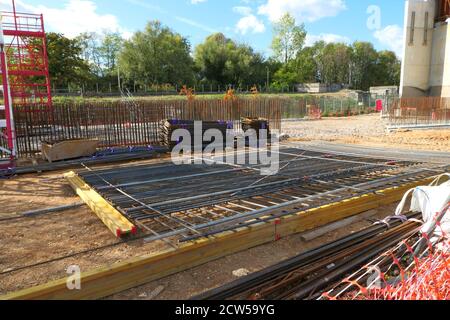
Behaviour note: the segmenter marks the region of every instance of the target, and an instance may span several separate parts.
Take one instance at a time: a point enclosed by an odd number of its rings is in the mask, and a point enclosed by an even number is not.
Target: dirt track
[[[282,132],[287,134],[291,137],[291,141],[325,141],[370,146],[439,151],[450,151],[450,129],[432,130],[403,131],[388,133],[385,128],[385,123],[378,114],[351,117],[349,118],[325,118],[321,120],[311,121],[283,122],[282,127]]]

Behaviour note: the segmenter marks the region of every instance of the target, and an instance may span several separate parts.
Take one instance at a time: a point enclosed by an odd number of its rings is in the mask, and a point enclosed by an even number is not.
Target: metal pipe
[[[49,208],[33,210],[21,213],[13,217],[5,218],[0,219],[0,221],[9,221],[19,219],[21,218],[32,217],[45,214],[52,213],[60,212],[64,211],[81,207],[85,205],[85,203],[83,202],[76,202],[76,203]]]
[[[252,289],[260,286],[293,271],[315,263],[322,258],[336,254],[370,239],[386,230],[387,226],[379,224],[369,227],[314,249],[307,251],[287,260],[242,278],[218,288],[209,291],[192,298],[194,300],[222,300],[229,299]],[[394,220],[390,226],[397,227],[403,223],[398,220]],[[407,218],[416,218],[420,215],[416,213],[408,213]]]

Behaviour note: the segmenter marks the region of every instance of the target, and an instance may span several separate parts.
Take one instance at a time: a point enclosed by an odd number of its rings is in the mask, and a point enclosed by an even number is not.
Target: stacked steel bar
[[[244,132],[248,132],[249,130],[253,130],[256,134],[257,139],[259,139],[263,136],[261,135],[263,130],[267,130],[266,131],[265,137],[269,139],[270,137],[270,125],[267,119],[259,118],[243,118],[241,121],[242,125],[242,129]]]
[[[98,151],[94,156],[77,159],[63,161],[59,161],[54,163],[47,163],[29,166],[19,166],[14,170],[14,174],[20,175],[21,174],[37,173],[49,171],[64,170],[74,168],[83,168],[83,164],[88,166],[136,160],[148,159],[155,158],[157,154],[167,153],[169,149],[162,147],[150,147],[145,147],[118,148]]]
[[[199,300],[221,300],[230,299],[273,300],[311,299],[316,298],[327,288],[333,285],[344,277],[350,272],[370,261],[374,257],[394,246],[400,241],[416,233],[420,228],[421,224],[413,220],[402,222],[399,218],[387,224],[377,224],[328,244],[301,254],[295,257],[221,287],[202,294],[192,299]],[[409,213],[406,218],[411,219],[419,217],[421,215]]]
[[[172,140],[174,132],[177,130],[186,130],[191,141],[187,144],[194,150],[194,148],[197,143],[196,138],[198,138],[200,143],[201,143],[202,149],[209,144],[212,143],[226,147],[227,130],[233,129],[233,123],[230,121],[198,121],[196,122],[192,120],[166,120],[161,122],[160,131],[160,141],[161,145],[165,146],[171,150],[180,143],[188,143],[182,140]],[[208,130],[218,130],[221,134],[223,138],[219,141],[204,141],[203,137]],[[198,128],[199,132],[195,132],[196,128]]]

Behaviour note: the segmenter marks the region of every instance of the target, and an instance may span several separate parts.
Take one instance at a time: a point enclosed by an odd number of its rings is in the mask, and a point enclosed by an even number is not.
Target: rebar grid
[[[83,180],[99,193],[125,216],[149,236],[146,240],[151,241],[171,238],[174,243],[183,242],[216,235],[224,231],[233,230],[283,217],[298,212],[377,191],[381,186],[385,188],[427,177],[432,173],[425,171],[414,171],[400,175],[405,170],[416,164],[411,162],[394,162],[387,160],[341,155],[334,155],[293,148],[282,148],[278,153],[280,171],[276,175],[264,177],[260,175],[261,165],[236,165],[220,161],[212,166],[209,162],[220,159],[218,155],[206,164],[187,164],[179,166],[169,163],[133,166],[127,168],[99,170],[87,170],[79,173]],[[247,150],[247,158],[256,150]]]

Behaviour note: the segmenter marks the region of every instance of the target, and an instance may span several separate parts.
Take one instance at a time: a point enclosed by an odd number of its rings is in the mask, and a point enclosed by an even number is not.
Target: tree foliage
[[[308,47],[304,47],[306,33],[304,25],[297,26],[294,18],[287,13],[274,27],[273,56],[268,58],[257,52],[249,45],[235,41],[220,33],[211,34],[191,52],[191,46],[187,39],[157,21],[150,21],[143,31],[138,31],[127,42],[117,33],[98,34],[94,33],[84,33],[73,39],[69,39],[59,34],[48,33],[48,50],[52,80],[56,87],[65,88],[70,85],[88,85],[92,87],[99,83],[105,85],[117,82],[117,76],[119,72],[126,84],[132,86],[136,84],[141,87],[155,85],[179,86],[184,85],[192,86],[205,84],[223,88],[232,85],[244,88],[255,84],[265,85],[269,79],[269,85],[279,89],[301,83],[319,82],[329,84],[344,84],[354,89],[368,90],[370,86],[385,85],[398,85],[400,81],[400,62],[393,51],[377,51],[371,43],[358,41],[350,45],[345,43],[329,43],[319,41]]]
[[[116,67],[118,62],[118,57],[123,45],[124,40],[120,34],[116,33],[108,33],[104,35],[103,40],[99,49],[100,56],[102,57],[102,67],[106,73],[110,74],[115,71],[116,71]]]
[[[97,77],[97,81],[106,78],[111,78],[116,70],[118,55],[122,48],[124,40],[119,33],[106,33],[100,34],[92,32],[88,33],[83,33],[74,39],[79,43],[79,45],[82,51],[81,56],[89,65],[91,72]]]
[[[231,84],[238,85],[246,85],[264,82],[266,71],[266,65],[264,57],[260,54],[255,52],[250,46],[243,44],[239,44],[230,39],[225,37],[222,33],[217,33],[208,37],[203,43],[198,45],[195,50],[194,57],[195,65],[198,72],[198,78],[200,82],[209,83],[216,85],[226,86]]]
[[[164,26],[158,21],[153,21],[148,23],[144,31],[136,32],[129,41],[125,41],[123,49],[119,56],[119,62],[121,71],[127,80],[136,82],[141,85],[152,84],[162,84],[166,83],[175,84],[191,84],[194,78],[193,73],[193,61],[190,55],[190,45],[187,39],[183,37],[179,34]]]
[[[350,70],[351,74],[351,83],[353,88],[358,89],[367,90],[370,86],[374,85],[376,79],[378,52],[374,48],[372,44],[367,42],[355,42],[353,45],[352,57]]]
[[[356,42],[351,45],[343,43],[326,43],[323,41],[318,41],[313,46],[305,48],[298,52],[295,58],[291,60],[288,64],[283,65],[275,74],[275,84],[284,86],[291,85],[298,83],[319,82],[327,84],[340,84],[347,85],[354,89],[367,90],[372,86],[389,85],[398,85],[400,81],[400,62],[394,52],[390,51],[383,51],[379,52],[374,49],[373,45],[367,42]]]
[[[77,40],[72,40],[65,37],[61,34],[55,33],[47,33],[47,45],[49,64],[49,70],[52,82],[57,88],[65,88],[71,85],[78,85],[90,81],[92,78],[88,62],[81,57],[82,52],[82,48]]]
[[[285,64],[289,63],[291,59],[293,59],[302,48],[304,44],[307,33],[306,33],[304,24],[299,26],[297,25],[294,17],[287,12],[279,21],[274,24],[274,35],[272,43],[272,48],[274,52],[274,56]]]

